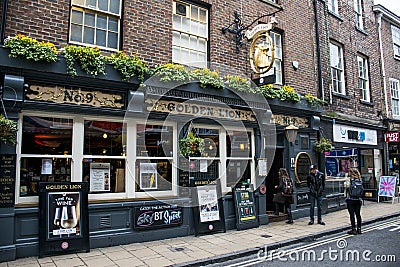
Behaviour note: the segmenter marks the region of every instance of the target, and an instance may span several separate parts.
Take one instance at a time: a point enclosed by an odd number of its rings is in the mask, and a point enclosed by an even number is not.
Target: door
[[[278,172],[280,168],[284,167],[283,160],[283,151],[285,151],[281,148],[277,148],[275,152],[275,156],[269,172],[266,178],[266,210],[269,211],[274,211],[275,209],[275,205],[273,201],[273,196],[276,192],[275,186],[280,184],[279,183],[279,179]]]

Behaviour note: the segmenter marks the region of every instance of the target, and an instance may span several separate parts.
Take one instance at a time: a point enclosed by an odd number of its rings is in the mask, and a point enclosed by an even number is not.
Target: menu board
[[[233,190],[233,194],[236,213],[236,221],[237,229],[240,230],[247,229],[259,226],[258,218],[254,198],[254,193],[253,184],[248,186],[234,187]]]
[[[16,162],[16,154],[8,154],[6,155],[1,155],[0,160],[0,207],[13,207],[15,202],[15,184]]]
[[[110,163],[90,163],[90,191],[93,192],[110,191]]]
[[[88,252],[90,249],[89,244],[88,199],[88,186],[87,182],[79,183],[71,183],[63,182],[57,183],[41,182],[39,185],[39,206],[40,210],[39,217],[39,257],[72,253],[80,251],[84,251]]]

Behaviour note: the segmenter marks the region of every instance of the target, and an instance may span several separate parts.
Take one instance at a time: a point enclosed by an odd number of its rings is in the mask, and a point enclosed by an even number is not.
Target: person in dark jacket
[[[314,224],[314,215],[315,201],[317,201],[317,212],[318,224],[322,225],[326,225],[325,224],[322,220],[322,198],[325,188],[325,175],[318,171],[318,170],[316,165],[311,165],[310,168],[310,174],[307,178],[307,184],[310,191],[310,200],[311,204],[310,209],[310,222],[307,224],[311,225]]]
[[[280,168],[278,174],[279,172],[279,185],[278,185],[274,187],[280,191],[275,195],[273,200],[275,203],[277,210],[276,212],[278,212],[279,203],[284,204],[286,211],[288,215],[288,221],[286,221],[286,223],[291,224],[293,224],[292,212],[291,211],[291,206],[294,202],[293,197],[293,184],[291,179],[288,174],[287,170],[284,168]],[[290,195],[284,194],[285,185],[290,185],[291,187],[291,193]]]
[[[349,177],[346,179],[345,184],[345,192],[347,207],[350,217],[351,224],[352,226],[352,230],[348,231],[347,233],[352,235],[361,234],[361,227],[362,223],[361,214],[362,198],[360,197],[353,197],[349,195],[349,188],[351,183],[351,179],[356,179],[361,183],[362,183],[361,176],[359,170],[356,168],[351,168],[349,172]],[[357,219],[357,230],[356,227],[355,216]]]

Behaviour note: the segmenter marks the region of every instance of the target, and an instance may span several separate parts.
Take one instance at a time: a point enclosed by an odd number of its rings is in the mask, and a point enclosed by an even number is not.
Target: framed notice
[[[256,207],[255,206],[254,192],[253,185],[248,185],[250,186],[233,187],[232,190],[233,195],[236,214],[236,221],[237,229],[240,230],[258,227],[259,225]]]
[[[157,189],[157,163],[140,163],[140,189]]]
[[[90,163],[90,190],[91,192],[95,192],[110,191],[110,163]]]
[[[210,184],[195,187],[192,191],[193,195],[192,195],[194,206],[193,210],[194,212],[195,229],[196,235],[203,233],[208,233],[218,231],[226,231],[225,226],[225,221],[223,207],[221,190],[219,180],[215,180]]]
[[[267,167],[268,167],[267,163],[267,159],[265,158],[262,158],[258,159],[258,175],[261,176],[266,176],[268,175],[268,171]]]
[[[90,250],[89,243],[88,211],[88,185],[86,182],[80,183],[41,183],[39,185],[39,205],[40,209],[39,232],[39,257],[72,253],[80,251],[84,251],[88,252]]]

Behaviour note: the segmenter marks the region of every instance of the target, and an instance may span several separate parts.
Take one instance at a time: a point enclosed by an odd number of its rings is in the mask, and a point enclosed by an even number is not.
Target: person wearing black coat
[[[308,187],[310,190],[310,203],[311,201],[310,210],[310,222],[307,224],[311,225],[314,224],[314,216],[315,200],[317,203],[317,212],[318,224],[323,225],[326,223],[322,221],[322,198],[325,188],[325,178],[324,174],[319,171],[318,170],[316,165],[311,165],[310,168],[310,174],[307,178],[307,183]]]
[[[291,211],[291,206],[294,202],[293,197],[293,195],[283,195],[284,185],[289,183],[292,187],[293,190],[293,184],[290,177],[289,176],[287,170],[284,168],[280,168],[278,173],[279,175],[279,185],[275,186],[275,188],[279,190],[274,196],[273,201],[275,202],[276,210],[276,215],[279,211],[279,204],[284,204],[286,211],[288,215],[288,221],[286,221],[286,223],[291,224],[293,224],[292,212]]]

